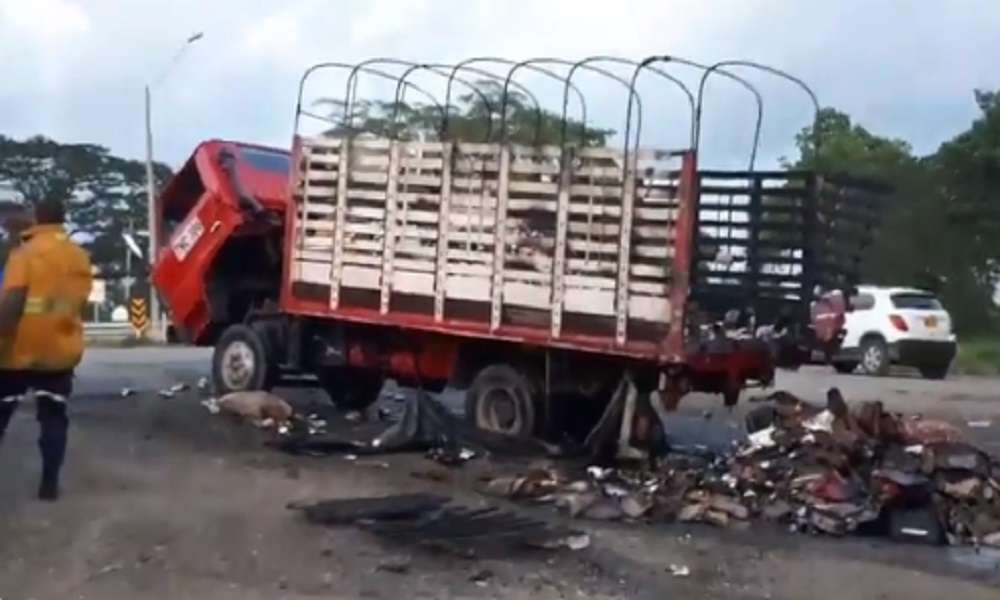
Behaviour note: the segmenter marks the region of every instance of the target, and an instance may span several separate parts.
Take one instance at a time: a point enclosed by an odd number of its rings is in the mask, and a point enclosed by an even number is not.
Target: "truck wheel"
[[[272,375],[273,371],[265,344],[258,332],[246,325],[239,324],[231,326],[223,332],[217,343],[213,354],[212,367],[213,382],[217,393],[221,395],[232,392],[270,389],[273,384]]]
[[[945,379],[949,371],[950,365],[946,364],[947,365],[929,366],[923,366],[919,367],[919,371],[924,378],[934,380],[941,380]]]
[[[536,409],[534,389],[527,377],[516,369],[507,365],[490,365],[481,370],[476,376],[466,394],[465,407],[467,420],[478,428],[513,437],[531,437],[535,432]]]
[[[363,411],[377,400],[384,383],[384,378],[379,374],[360,369],[344,368],[333,368],[325,371],[319,375],[320,384],[334,405],[339,409],[345,411]]]
[[[864,372],[869,375],[882,376],[888,375],[890,367],[890,361],[886,344],[881,338],[875,337],[869,337],[863,339],[860,347],[862,355],[861,365]]]
[[[836,372],[842,374],[850,374],[854,372],[857,367],[859,363],[854,361],[840,361],[832,363]]]

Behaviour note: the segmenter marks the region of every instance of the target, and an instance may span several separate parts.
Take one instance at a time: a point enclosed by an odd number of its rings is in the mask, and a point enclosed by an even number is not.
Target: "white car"
[[[895,287],[860,286],[850,301],[850,309],[846,315],[845,334],[840,350],[834,357],[833,363],[838,372],[851,373],[860,365],[863,372],[874,375],[886,375],[892,364],[916,367],[925,378],[942,380],[947,374],[957,351],[957,341],[950,316],[933,293],[916,289]]]

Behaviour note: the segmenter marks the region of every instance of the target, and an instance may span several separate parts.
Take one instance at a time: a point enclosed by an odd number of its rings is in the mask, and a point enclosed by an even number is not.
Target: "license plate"
[[[925,324],[927,328],[936,328],[938,324],[938,319],[935,317],[929,317],[925,318]]]

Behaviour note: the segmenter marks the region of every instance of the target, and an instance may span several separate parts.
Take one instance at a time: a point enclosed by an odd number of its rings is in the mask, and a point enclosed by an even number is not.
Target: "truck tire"
[[[536,392],[528,377],[512,366],[500,364],[493,364],[485,367],[476,375],[466,393],[465,406],[467,420],[477,428],[513,437],[524,438],[533,436],[536,431]]]
[[[273,385],[274,367],[271,362],[267,346],[259,333],[247,325],[237,324],[229,327],[223,333],[216,344],[212,360],[212,375],[215,392],[220,395],[238,391],[269,390]]]
[[[333,368],[325,371],[318,375],[320,383],[332,403],[339,409],[343,411],[363,411],[376,401],[379,396],[385,380],[380,374],[361,369],[345,368]]]
[[[878,376],[885,376],[889,374],[891,364],[887,344],[879,337],[872,336],[863,339],[860,346],[861,352],[861,365],[864,372],[869,375]]]
[[[859,363],[855,361],[838,361],[832,363],[835,371],[841,374],[850,374],[854,372],[858,366]]]

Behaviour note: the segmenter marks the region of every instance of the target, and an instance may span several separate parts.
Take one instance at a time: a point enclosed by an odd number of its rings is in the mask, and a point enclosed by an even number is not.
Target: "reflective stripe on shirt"
[[[35,296],[35,297],[27,297],[24,308],[24,315],[71,314],[77,314],[82,308],[78,302],[61,298],[48,298]]]

